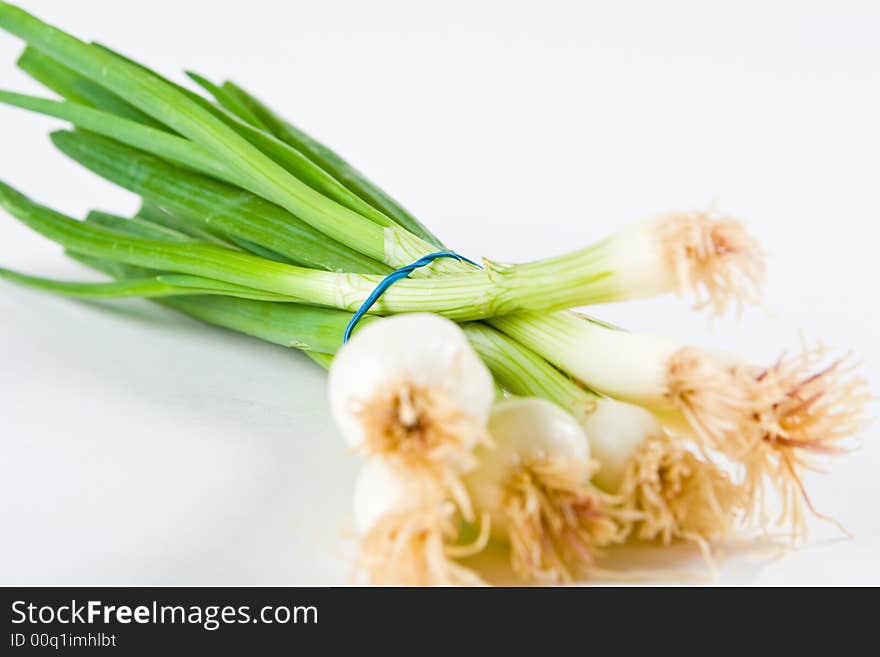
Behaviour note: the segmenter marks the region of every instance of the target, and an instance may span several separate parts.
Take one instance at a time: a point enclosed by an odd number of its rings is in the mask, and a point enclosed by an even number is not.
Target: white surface
[[[880,117],[880,5],[871,2],[753,3],[516,3],[298,2],[151,2],[33,0],[25,7],[82,37],[101,40],[175,77],[187,66],[215,78],[235,78],[361,166],[465,254],[515,260],[555,254],[653,212],[711,204],[744,217],[769,252],[768,309],[711,327],[675,298],[603,308],[602,317],[634,328],[733,348],[764,361],[797,344],[799,330],[861,356],[876,391],[880,382],[877,325]],[[350,524],[350,497],[356,465],[330,424],[322,372],[297,354],[188,321],[145,303],[85,304],[0,285],[0,525],[0,583],[237,584],[315,584],[345,582],[350,572],[343,537]],[[864,436],[864,449],[836,462],[831,475],[810,477],[814,502],[854,531],[855,540],[837,542],[835,530],[817,522],[810,546],[782,560],[734,552],[723,565],[720,582],[751,584],[880,584],[879,448],[874,428]],[[59,123],[0,106],[0,177],[37,198],[77,216],[94,207],[127,213],[137,202],[51,151],[44,134]],[[42,274],[84,274],[53,246],[4,216],[0,221],[0,263]],[[0,33],[0,87],[37,90],[13,65],[20,42]]]

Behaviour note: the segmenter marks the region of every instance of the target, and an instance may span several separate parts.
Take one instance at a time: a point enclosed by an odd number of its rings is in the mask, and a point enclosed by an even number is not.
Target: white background
[[[737,350],[763,363],[798,345],[799,333],[858,354],[875,389],[880,382],[877,313],[880,131],[880,4],[869,2],[608,3],[360,2],[134,2],[32,0],[25,7],[83,38],[100,40],[180,80],[182,68],[235,79],[361,166],[463,253],[518,261],[557,254],[654,212],[717,205],[745,219],[769,252],[768,309],[712,325],[673,297],[603,308],[600,316],[631,328]],[[323,373],[296,353],[198,324],[142,302],[82,304],[0,284],[0,582],[7,584],[323,584],[349,581],[350,494],[357,460],[345,452],[327,414]],[[809,546],[781,559],[750,550],[730,550],[718,582],[749,584],[880,584],[880,450],[873,427],[863,434],[864,448],[835,462],[829,475],[808,477],[814,503],[847,525],[856,539],[841,542],[833,528],[816,522]],[[0,106],[0,177],[38,199],[79,217],[91,207],[131,213],[137,201],[52,152],[45,135],[59,123]],[[36,274],[88,276],[51,245],[4,216],[0,221],[0,263]],[[0,86],[33,92],[39,88],[13,67],[21,43],[0,33]],[[613,566],[664,564],[665,553],[640,550],[613,559]],[[700,567],[692,550],[677,550],[675,565]]]

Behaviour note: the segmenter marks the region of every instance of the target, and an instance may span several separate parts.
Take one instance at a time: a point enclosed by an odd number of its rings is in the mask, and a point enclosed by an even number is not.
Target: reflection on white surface
[[[12,530],[2,545],[3,583],[320,583],[347,578],[350,564],[343,551],[355,459],[346,453],[325,412],[323,371],[295,352],[205,326],[139,301],[116,305],[117,310],[4,289],[1,305],[5,313],[20,307],[15,340],[5,334],[2,349],[5,370],[20,373],[16,381],[3,377],[4,458],[0,466],[4,525]]]

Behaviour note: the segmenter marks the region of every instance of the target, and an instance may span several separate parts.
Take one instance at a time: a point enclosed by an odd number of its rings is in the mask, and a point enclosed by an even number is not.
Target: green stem
[[[278,136],[306,152],[329,171],[333,171],[336,176],[367,201],[381,208],[400,223],[425,239],[439,243],[418,221],[384,192],[337,154],[276,114],[261,101],[233,83],[227,82],[221,87],[224,93],[233,95]],[[558,324],[568,325],[573,322],[582,325],[589,320],[567,312],[559,312],[550,314],[507,315],[503,323],[497,321],[495,326],[503,330],[509,329],[512,336],[530,336],[537,334],[545,339],[528,339],[527,343],[535,352],[524,350],[528,354],[539,353],[544,357],[532,365],[539,368],[546,365],[545,358],[565,370],[568,360],[560,355],[555,343],[545,337],[552,334]],[[579,266],[584,255],[583,250],[540,262],[534,269],[538,269],[531,278],[534,283],[541,274],[550,274],[546,280],[547,290],[559,289],[554,264],[558,267],[560,272],[574,265]],[[598,296],[602,296],[607,301],[615,301],[627,295],[627,291],[620,289],[610,272],[601,283],[605,290],[598,294],[598,282],[592,284]],[[218,101],[223,103],[223,96],[215,89],[214,94]],[[520,266],[520,272],[529,272],[529,266]],[[601,255],[602,244],[592,250]],[[455,269],[457,263],[451,263],[449,269]]]
[[[0,26],[17,35],[51,58],[150,117],[187,138],[226,167],[237,184],[279,205],[326,235],[375,260],[395,266],[406,264],[432,250],[432,244],[405,230],[381,224],[386,214],[417,232],[407,212],[394,214],[382,205],[384,195],[341,158],[282,120],[270,121],[271,113],[257,101],[248,104],[245,92],[228,84],[222,88],[234,95],[263,123],[283,138],[278,142],[267,140],[265,134],[139,66],[45,24],[17,7],[0,1]],[[398,284],[377,307],[378,312],[433,310],[458,319],[477,318],[528,310],[551,309],[616,300],[622,295],[603,260],[602,244],[546,261],[513,266],[490,263],[485,275],[466,274]],[[376,277],[336,276],[291,267],[220,248],[183,244],[161,247],[152,244],[72,231],[69,225],[60,230],[56,222],[42,223],[43,232],[68,247],[131,264],[178,271],[351,309],[371,289]],[[289,151],[279,150],[280,141],[300,146],[307,162],[319,165],[374,208],[383,207],[377,222],[314,189],[291,171],[292,165],[278,162]],[[444,263],[436,271],[462,271],[455,265]]]
[[[41,234],[76,252],[135,265],[201,276],[299,299],[304,302],[356,311],[381,280],[381,276],[326,272],[283,264],[210,244],[196,243],[175,243],[126,237],[73,219],[34,203],[5,184],[0,183],[0,203],[14,216]],[[602,300],[604,272],[598,271],[592,255],[586,252],[582,268],[573,267],[565,271],[543,272],[531,264],[523,274],[514,266],[501,268],[494,266],[472,273],[403,280],[387,290],[374,307],[377,314],[408,312],[435,312],[459,321],[473,320],[511,313],[593,303]],[[548,280],[553,280],[556,287],[548,289]]]
[[[177,214],[200,226],[213,235],[219,231],[222,236],[244,239],[266,248],[303,267],[362,273],[386,273],[390,270],[358,252],[333,240],[278,206],[241,189],[172,165],[148,154],[98,136],[84,133],[59,131],[52,134],[53,142],[59,150],[93,172],[135,193],[166,212]]]
[[[146,126],[138,122],[83,105],[67,101],[57,101],[0,90],[0,103],[6,104],[67,121],[82,129],[114,139],[137,148],[151,152],[165,159],[226,181],[236,182],[237,178],[210,153],[189,141],[162,130]]]
[[[93,210],[89,212],[85,220],[85,222],[113,230],[122,225],[133,226],[134,230],[130,234],[134,236],[157,240],[176,242],[193,242],[195,238],[185,233],[163,225],[159,225],[145,218],[138,216],[127,218],[110,213]]]
[[[381,277],[332,273],[291,266],[209,244],[193,243],[175,243],[126,237],[70,218],[34,203],[3,184],[0,188],[0,204],[33,229],[69,249],[89,256],[113,259],[127,264],[201,276],[298,299],[307,302],[355,311],[379,282]],[[377,312],[438,312],[455,319],[477,319],[494,313],[493,302],[502,302],[504,289],[498,287],[481,272],[469,275],[403,281],[390,290],[376,306]],[[470,302],[475,298],[486,298],[486,303],[477,307]]]
[[[290,304],[266,303],[251,303],[237,299],[220,300],[181,296],[161,302],[210,324],[220,325],[277,344],[306,350],[320,366],[327,368],[340,344],[340,337],[351,316],[348,312]],[[469,322],[461,325],[470,342],[490,369],[498,384],[515,395],[544,397],[578,416],[589,411],[597,395],[581,387],[537,354],[493,328],[481,323]],[[146,221],[137,222],[110,215],[103,215],[108,226],[121,233],[147,237],[162,235],[163,228],[158,231]],[[121,269],[117,263],[91,259],[74,254],[73,258],[114,277],[139,276],[144,272]],[[327,332],[316,335],[311,329],[320,323],[317,318],[322,318]],[[368,315],[361,322],[359,329],[376,319]],[[305,325],[300,322],[300,312],[309,314]],[[318,356],[315,351],[324,352]]]
[[[142,204],[136,215],[138,219],[155,226],[170,229],[194,239],[231,248],[235,248],[232,236],[223,234],[212,228],[204,225],[203,217],[194,219],[179,212],[172,211],[166,206],[160,206],[146,199],[142,199]],[[158,235],[136,235],[152,239],[163,239]]]
[[[227,81],[221,86],[222,94],[216,97],[219,103],[229,103],[227,98],[231,97],[252,113],[265,126],[280,139],[306,154],[319,166],[331,174],[352,192],[375,208],[393,219],[399,225],[428,243],[441,248],[443,243],[421,222],[390,196],[332,150],[282,118],[261,101],[234,83]]]
[[[226,123],[173,87],[137,66],[81,41],[41,21],[19,8],[0,1],[0,27],[21,38],[94,82],[118,95],[144,112],[212,153],[253,190],[283,207],[329,236],[375,259],[391,264],[398,264],[394,258],[402,258],[408,262],[425,253],[430,246],[408,234],[395,235],[400,229],[382,227],[319,193],[298,179],[229,127]],[[386,244],[397,245],[398,249],[386,253]]]
[[[164,130],[164,126],[122,99],[31,46],[26,46],[17,63],[18,67],[31,77],[62,97],[79,104],[88,106],[101,110],[106,114],[110,114],[129,119],[147,126]]]
[[[150,298],[183,295],[225,295],[267,301],[286,301],[280,296],[195,276],[167,274],[142,278],[130,278],[105,282],[78,282],[62,281],[29,275],[0,267],[0,278],[23,286],[76,298],[120,298],[133,297]]]
[[[578,416],[588,410],[597,398],[596,394],[580,386],[536,353],[497,330],[482,323],[471,322],[461,325],[470,342],[490,369],[498,382],[508,391],[518,396],[533,396],[546,398]]]
[[[162,304],[207,323],[224,327],[273,343],[309,352],[325,369],[341,344],[340,337],[351,316],[348,312],[332,309],[311,307],[293,303],[269,303],[237,298],[187,296],[177,296],[161,300]],[[588,412],[597,398],[595,394],[580,387],[539,356],[491,327],[472,322],[461,325],[468,339],[503,388],[518,396],[536,396],[546,398],[579,417]],[[112,275],[121,274],[111,264],[84,258],[85,263]],[[360,324],[360,328],[375,320],[374,316],[366,316]],[[141,230],[133,225],[132,230]]]
[[[213,83],[205,77],[193,71],[187,71],[186,75],[214,98],[219,106],[223,108],[241,120],[263,132],[272,134],[271,128],[258,117],[238,96],[226,89]]]
[[[347,324],[351,317],[351,313],[334,309],[311,307],[298,304],[282,304],[222,297],[207,297],[190,296],[163,299],[160,303],[207,323],[220,326],[276,344],[309,352],[332,354],[341,346],[341,337]],[[363,326],[376,318],[368,317]]]
[[[390,227],[395,225],[393,220],[352,192],[298,149],[274,135],[243,105],[236,102],[233,96],[195,73],[187,73],[189,77],[214,94],[218,94],[225,100],[219,107],[196,93],[163,77],[141,64],[99,43],[95,42],[92,46],[154,77],[212,114],[300,180],[329,198],[369,219],[380,226]]]
[[[320,365],[327,368],[340,343],[340,337],[351,316],[348,312],[290,304],[266,303],[252,303],[238,299],[202,299],[191,296],[180,296],[160,302],[208,323],[223,326],[274,343],[305,350]],[[534,352],[496,330],[482,323],[468,322],[461,325],[470,342],[490,369],[497,382],[505,389],[518,396],[540,396],[579,416],[589,410],[597,395],[581,387]],[[165,229],[152,226],[146,221],[134,221],[111,215],[101,215],[108,227],[124,234],[147,237],[161,237]],[[139,276],[144,272],[127,270],[116,263],[87,258],[74,254],[75,259],[114,277]],[[326,331],[317,335],[313,329],[319,325],[327,326]],[[376,319],[368,315],[362,321],[359,328]]]
[[[311,355],[322,354],[315,358],[322,367],[328,368],[333,355],[340,346],[339,337],[350,317],[349,313],[334,310],[310,308],[302,305],[258,302],[228,298],[176,297],[164,300],[163,304],[207,323],[221,326],[273,343],[306,351]],[[598,397],[580,387],[540,357],[494,329],[478,323],[465,323],[462,327],[469,341],[491,371],[498,384],[506,390],[518,396],[536,396],[550,400],[579,418],[589,413]],[[367,317],[361,327],[377,318]]]

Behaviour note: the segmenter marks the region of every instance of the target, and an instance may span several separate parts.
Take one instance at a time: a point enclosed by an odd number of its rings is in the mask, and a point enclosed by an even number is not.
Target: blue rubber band
[[[435,260],[441,258],[452,258],[459,261],[468,263],[482,269],[481,265],[452,251],[439,251],[424,256],[418,260],[406,266],[400,268],[385,277],[370,294],[350,320],[345,329],[343,337],[343,345],[349,340],[353,330],[362,318],[391,285],[402,279],[406,278],[417,269],[429,265]]]

